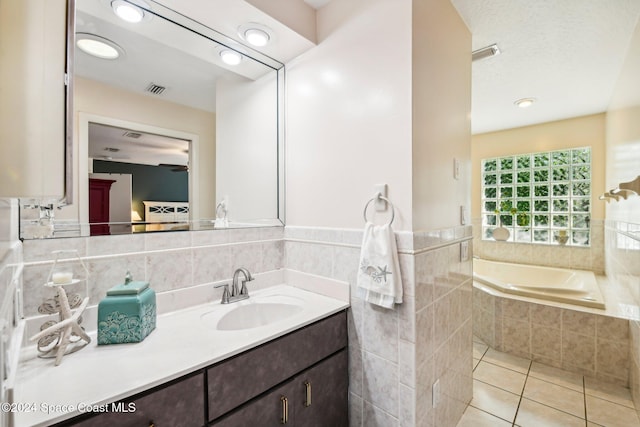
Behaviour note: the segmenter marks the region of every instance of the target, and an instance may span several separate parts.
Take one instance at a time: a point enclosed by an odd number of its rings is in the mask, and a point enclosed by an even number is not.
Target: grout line
[[[479,408],[470,404],[469,405],[469,406],[474,408],[475,409],[485,413],[503,421],[508,422],[510,421],[508,420],[507,420],[493,413],[488,411],[481,408]]]
[[[531,368],[532,364],[532,360],[531,362],[530,360],[529,365],[521,393],[520,392],[520,397],[512,423],[512,426],[516,426],[515,422],[517,418],[521,403],[522,403],[523,396],[524,392]]]
[[[582,376],[583,390],[583,395],[584,407],[584,411],[585,427],[589,426],[588,425],[587,410],[587,406],[586,395],[587,397],[586,390],[586,383],[584,375]]]

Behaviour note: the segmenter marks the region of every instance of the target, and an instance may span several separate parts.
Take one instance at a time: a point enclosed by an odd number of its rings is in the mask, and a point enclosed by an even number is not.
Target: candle
[[[54,272],[52,275],[52,280],[54,284],[66,284],[71,282],[73,278],[73,273],[70,271],[62,271],[58,272]]]

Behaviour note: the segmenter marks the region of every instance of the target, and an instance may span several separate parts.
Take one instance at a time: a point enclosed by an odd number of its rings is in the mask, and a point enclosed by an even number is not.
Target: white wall
[[[276,71],[253,82],[241,77],[227,77],[219,79],[216,84],[216,112],[218,121],[216,132],[216,204],[225,199],[227,200],[228,217],[229,221],[242,221],[277,217],[277,202],[278,186],[277,173],[278,159],[277,155],[278,111],[274,101],[278,95]]]
[[[56,200],[64,194],[64,170],[65,124],[64,93],[66,9],[64,0],[38,1],[34,0],[0,1],[0,197],[50,196]]]
[[[471,103],[471,33],[449,1],[418,1],[413,1],[413,96],[412,100],[413,110],[413,231],[441,229],[461,225],[461,206],[470,212],[471,184],[471,125],[470,121]],[[454,178],[454,158],[459,162],[459,178]]]
[[[331,2],[317,12],[318,45],[287,65],[286,132],[286,225],[359,228],[363,226],[362,210],[367,200],[373,196],[373,184],[388,183],[388,196],[396,208],[395,230],[410,230],[412,221],[411,100],[411,0],[353,0]]]

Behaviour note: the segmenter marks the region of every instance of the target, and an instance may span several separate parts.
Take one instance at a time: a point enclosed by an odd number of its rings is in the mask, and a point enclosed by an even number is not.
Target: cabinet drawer
[[[66,422],[61,423],[60,426],[90,427],[146,427],[152,424],[156,427],[195,427],[205,425],[204,394],[204,374],[199,373],[141,396],[108,405],[109,412],[102,413],[95,416],[86,417],[78,417]],[[132,410],[129,412],[111,412],[117,408]]]
[[[225,361],[208,369],[208,388],[209,420],[213,420],[300,372],[311,365],[347,346],[346,312],[342,312],[296,331]]]

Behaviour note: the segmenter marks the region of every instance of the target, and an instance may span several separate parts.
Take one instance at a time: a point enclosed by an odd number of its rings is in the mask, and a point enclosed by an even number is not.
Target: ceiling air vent
[[[472,61],[476,61],[494,56],[499,55],[501,52],[497,44],[493,44],[477,50],[472,52]]]
[[[128,138],[137,139],[141,137],[142,135],[141,133],[130,131],[126,131],[123,135],[123,136]]]
[[[165,91],[166,87],[158,85],[154,83],[150,83],[145,90],[146,91],[156,95],[160,95],[161,94]]]

